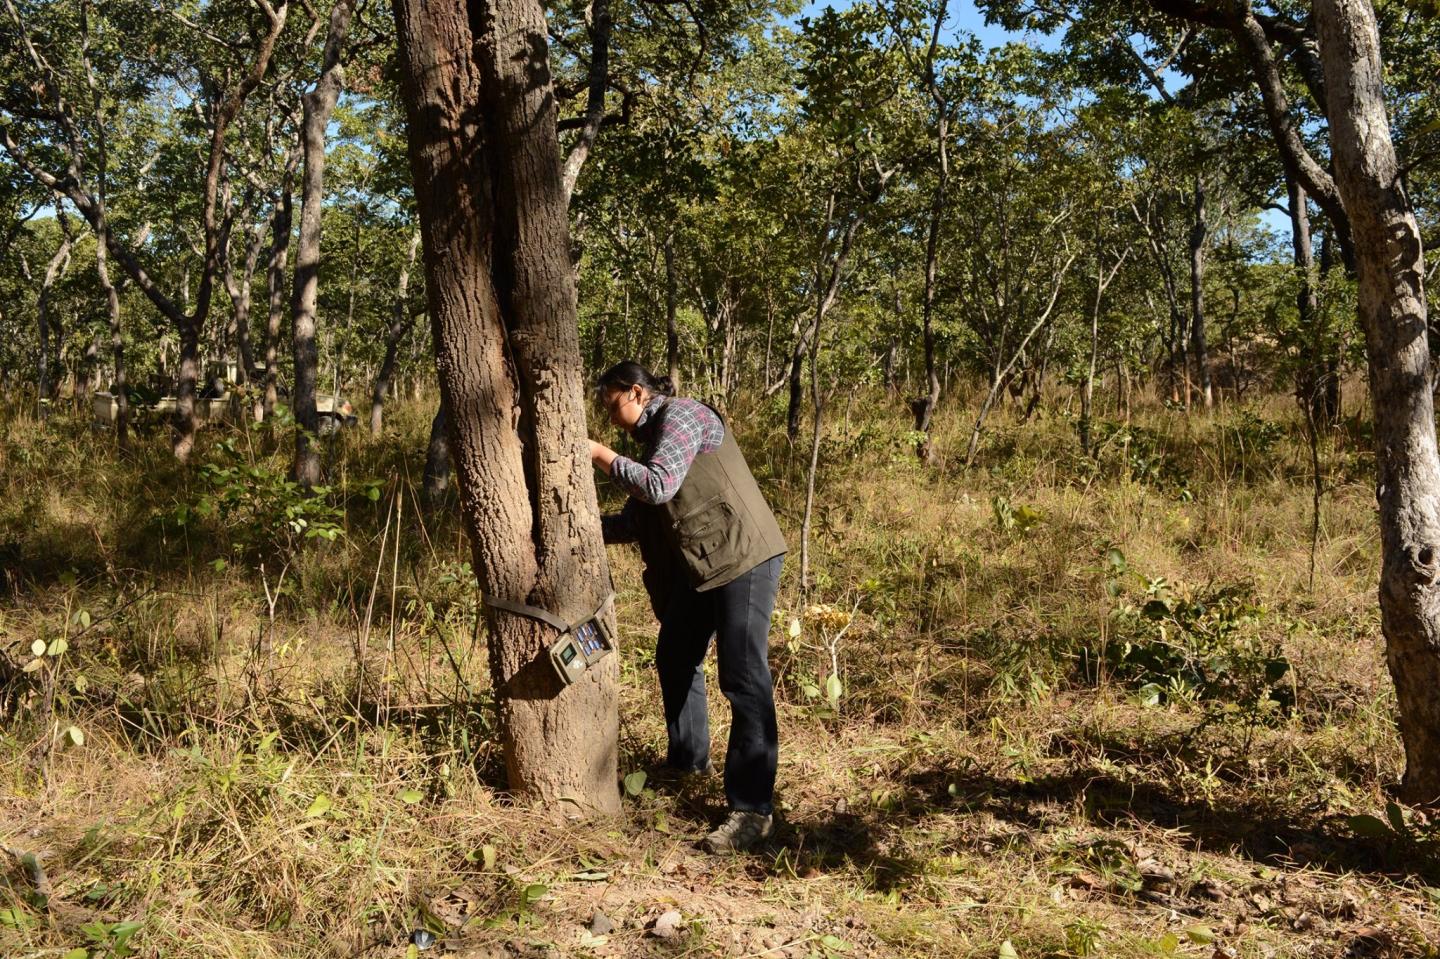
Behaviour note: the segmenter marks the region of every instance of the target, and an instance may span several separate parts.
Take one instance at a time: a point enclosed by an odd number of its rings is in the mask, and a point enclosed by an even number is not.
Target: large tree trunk
[[[1205,269],[1205,250],[1209,228],[1206,219],[1206,192],[1201,178],[1198,174],[1195,179],[1193,217],[1189,243],[1191,286],[1191,320],[1190,329],[1192,350],[1198,382],[1204,406],[1207,410],[1213,407],[1213,394],[1206,339],[1203,288]]]
[[[611,590],[588,456],[577,314],[543,10],[534,0],[395,0],[411,161],[419,207],[430,312],[462,511],[480,584],[486,594],[543,608],[569,621],[591,614]],[[605,813],[617,812],[617,656],[606,657],[573,685],[561,686],[544,656],[556,633],[541,622],[487,607],[490,659],[510,787],[530,799],[571,802]]]
[[[338,0],[332,11],[324,50],[322,70],[314,88],[302,98],[304,113],[302,136],[304,163],[300,229],[297,244],[294,285],[292,300],[294,387],[291,402],[296,424],[293,472],[296,482],[307,488],[319,484],[323,479],[319,448],[315,442],[318,429],[316,390],[318,355],[315,341],[325,161],[325,136],[330,116],[345,81],[340,55],[349,27],[355,0]]]
[[[406,262],[400,273],[396,298],[392,306],[391,321],[387,331],[386,351],[373,387],[370,426],[372,436],[378,436],[383,428],[383,411],[385,394],[389,391],[400,347],[405,337],[413,325],[414,317],[409,309],[408,292],[411,273],[420,244],[420,235],[417,231],[413,236],[408,249]]]
[[[1349,222],[1357,260],[1359,313],[1365,332],[1374,409],[1382,556],[1379,598],[1389,668],[1397,690],[1400,729],[1407,757],[1402,795],[1415,804],[1440,802],[1440,616],[1440,457],[1437,452],[1428,345],[1422,245],[1413,211],[1402,189],[1383,97],[1382,68],[1375,14],[1367,0],[1316,0],[1314,8],[1326,81],[1331,149],[1338,187]]]

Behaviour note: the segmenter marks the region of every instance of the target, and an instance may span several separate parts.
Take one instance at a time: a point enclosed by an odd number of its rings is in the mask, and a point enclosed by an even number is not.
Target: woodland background
[[[771,643],[782,720],[781,835],[761,855],[716,861],[693,852],[722,802],[714,783],[677,789],[654,776],[663,752],[650,616],[634,555],[611,549],[620,624],[620,817],[587,826],[509,796],[472,557],[457,509],[439,400],[391,9],[384,4],[5,0],[0,57],[0,785],[0,952],[7,956],[404,956],[422,927],[457,955],[1435,956],[1437,827],[1393,792],[1405,766],[1376,605],[1375,435],[1348,230],[1281,160],[1253,60],[1202,8],[1174,2],[937,4],[892,0],[823,9],[745,0],[603,0],[547,8],[584,372],[635,357],[725,411],[792,544]],[[1392,134],[1423,241],[1435,238],[1440,18],[1422,3],[1377,5]],[[1254,9],[1303,149],[1330,165],[1308,9],[1287,2]],[[329,396],[353,403],[353,426],[323,418]]]

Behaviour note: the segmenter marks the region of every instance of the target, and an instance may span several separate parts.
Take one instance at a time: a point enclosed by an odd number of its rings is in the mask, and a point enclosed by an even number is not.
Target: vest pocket
[[[732,505],[722,496],[716,496],[704,501],[674,521],[679,547],[688,568],[697,584],[702,583],[726,571],[737,564],[751,551],[753,536]]]

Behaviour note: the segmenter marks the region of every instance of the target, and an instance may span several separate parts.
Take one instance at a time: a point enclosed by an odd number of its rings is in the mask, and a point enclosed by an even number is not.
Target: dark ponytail
[[[602,389],[622,391],[638,385],[652,394],[670,397],[675,396],[675,385],[669,376],[655,376],[639,363],[632,361],[623,361],[606,370],[597,380],[597,386]]]

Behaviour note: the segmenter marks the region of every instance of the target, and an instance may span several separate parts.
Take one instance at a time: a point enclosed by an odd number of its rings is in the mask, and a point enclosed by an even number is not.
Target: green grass
[[[1084,457],[1062,395],[1027,424],[999,409],[972,470],[961,464],[973,406],[941,408],[934,469],[915,462],[902,403],[862,394],[834,402],[822,458],[809,595],[799,593],[797,549],[788,560],[772,640],[782,738],[780,838],[762,855],[717,861],[694,852],[723,800],[713,782],[682,793],[651,787],[626,800],[623,818],[581,828],[506,799],[468,553],[454,516],[421,517],[416,496],[429,417],[421,407],[394,410],[383,438],[346,434],[332,450],[332,491],[309,505],[282,485],[288,449],[263,431],[205,434],[193,469],[176,468],[157,435],[118,461],[104,437],[62,414],[43,426],[9,411],[0,431],[0,845],[39,856],[49,884],[41,898],[22,865],[0,857],[0,956],[117,956],[405,956],[408,932],[429,922],[458,955],[992,956],[1046,956],[1434,956],[1440,859],[1425,815],[1388,804],[1402,761],[1375,606],[1377,545],[1364,418],[1348,421],[1322,444],[1326,490],[1311,586],[1309,454],[1287,398],[1208,415],[1139,405],[1131,422],[1097,422],[1098,456]],[[612,549],[622,635],[621,774],[652,767],[663,754],[650,615],[632,553]],[[788,450],[775,409],[740,401],[733,422],[793,542],[803,506],[805,453]],[[685,935],[661,944],[643,926],[670,907],[682,911]],[[583,932],[597,907],[618,923],[607,937]],[[47,645],[40,669],[23,674],[37,639]],[[305,532],[334,523],[334,540]],[[724,708],[713,725],[723,751]]]

